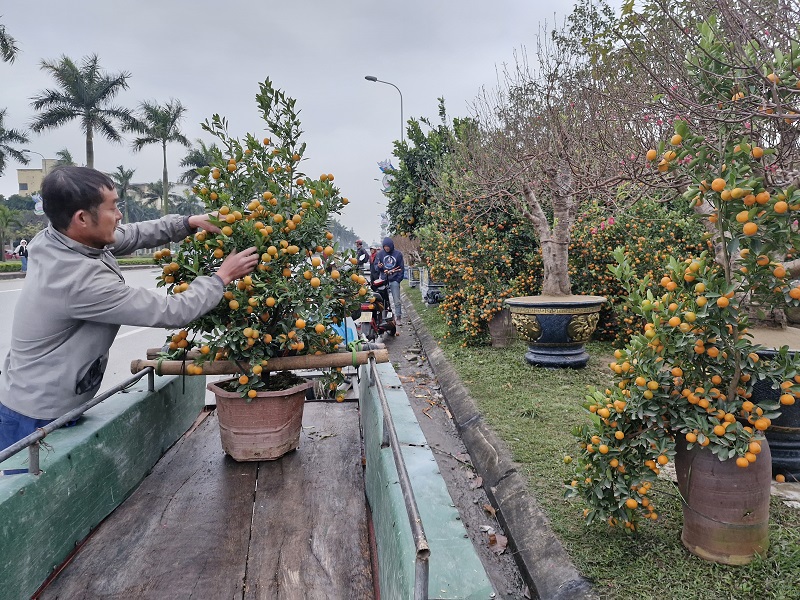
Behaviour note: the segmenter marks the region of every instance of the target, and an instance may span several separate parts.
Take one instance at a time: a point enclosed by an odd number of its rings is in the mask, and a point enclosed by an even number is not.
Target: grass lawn
[[[611,345],[591,342],[588,346],[591,359],[586,369],[551,370],[531,367],[524,362],[525,343],[519,340],[510,348],[463,348],[457,340],[443,340],[447,329],[436,307],[425,307],[418,289],[405,288],[406,292],[426,326],[434,336],[470,391],[488,424],[508,445],[523,474],[527,476],[530,491],[547,513],[553,526],[579,570],[594,583],[601,598],[610,600],[681,599],[800,600],[800,510],[791,509],[773,497],[770,512],[770,548],[767,556],[743,567],[730,567],[704,561],[689,554],[680,543],[682,515],[676,487],[668,480],[661,481],[650,494],[658,508],[659,520],[644,522],[636,535],[627,535],[602,523],[587,527],[582,518],[583,505],[577,500],[563,499],[564,482],[572,477],[573,467],[564,463],[564,455],[577,455],[577,446],[571,433],[572,427],[589,419],[581,405],[588,388],[594,386],[604,389],[612,380],[607,364],[613,360]]]

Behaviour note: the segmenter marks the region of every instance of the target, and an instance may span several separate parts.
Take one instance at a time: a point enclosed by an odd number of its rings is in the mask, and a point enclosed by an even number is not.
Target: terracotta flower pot
[[[207,384],[207,388],[215,394],[217,402],[217,411],[223,450],[236,461],[248,461],[275,460],[287,453],[298,448],[302,426],[302,418],[307,389],[313,386],[313,381],[306,381],[285,390],[261,392],[252,400],[244,398],[237,392],[230,392],[220,387],[230,380]]]
[[[489,322],[489,329],[492,347],[499,348],[503,348],[507,347],[513,342],[516,337],[516,330],[513,323],[510,310],[504,307],[502,310],[495,314]]]
[[[746,468],[738,467],[733,459],[721,461],[711,451],[696,444],[690,451],[680,435],[676,443],[675,466],[678,486],[683,500],[683,515],[684,521],[681,539],[685,547],[692,553],[704,559],[728,565],[741,565],[750,563],[756,554],[765,555],[769,545],[769,509],[771,478],[771,465],[769,445],[765,439],[761,444],[762,449],[756,461]]]

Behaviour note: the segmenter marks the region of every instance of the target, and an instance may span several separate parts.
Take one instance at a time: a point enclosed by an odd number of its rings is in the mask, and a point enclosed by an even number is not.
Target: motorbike
[[[369,284],[375,295],[361,304],[361,312],[359,331],[370,342],[388,332],[393,337],[396,333],[396,322],[390,306],[388,279],[383,278],[374,280]]]

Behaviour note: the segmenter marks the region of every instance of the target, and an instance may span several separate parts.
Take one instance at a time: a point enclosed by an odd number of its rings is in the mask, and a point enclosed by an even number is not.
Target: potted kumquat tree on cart
[[[334,185],[334,175],[324,173],[314,180],[300,169],[306,145],[300,142],[300,123],[294,100],[265,80],[256,99],[270,135],[262,139],[250,134],[240,140],[228,135],[226,120],[216,114],[202,126],[219,140],[222,151],[218,161],[200,170],[195,189],[220,228],[218,235],[203,231],[185,239],[175,253],[165,248],[154,255],[163,269],[159,284],[170,294],[185,293],[196,276],[212,274],[231,250],[257,246],[261,260],[252,274],[230,283],[219,306],[169,338],[169,351],[156,361],[135,361],[136,370],[154,364],[160,373],[203,374],[234,374],[234,378],[207,386],[216,394],[223,449],[237,460],[272,460],[298,447],[306,390],[315,383],[295,375],[292,370],[323,367],[328,372],[321,380],[326,392],[341,402],[344,394],[337,391],[344,378],[340,367],[367,360],[372,353],[338,352],[354,339],[347,339],[346,317],[359,308],[362,297],[367,293],[365,278],[358,272],[353,252],[340,250],[328,228],[331,216],[338,214],[348,202]],[[389,360],[378,352],[378,361]]]

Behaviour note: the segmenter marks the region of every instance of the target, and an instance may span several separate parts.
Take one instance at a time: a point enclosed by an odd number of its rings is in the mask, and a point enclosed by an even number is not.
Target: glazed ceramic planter
[[[773,419],[771,425],[765,432],[772,451],[772,471],[773,477],[780,474],[785,476],[787,481],[800,481],[800,400],[792,405],[780,405],[780,416]],[[754,342],[766,348],[757,354],[763,359],[768,360],[776,356],[777,348],[787,345],[795,356],[800,352],[800,330],[791,327],[784,329],[752,328],[751,332]],[[754,383],[752,401],[756,403],[763,401],[777,402],[782,392],[773,388],[770,380],[761,380]]]
[[[512,313],[512,320],[517,331],[530,345],[524,359],[531,365],[555,368],[584,368],[588,362],[589,356],[583,345],[591,338],[599,320],[599,311],[606,301],[605,297],[585,295],[570,295],[568,296],[532,296],[509,298],[505,303]]]

